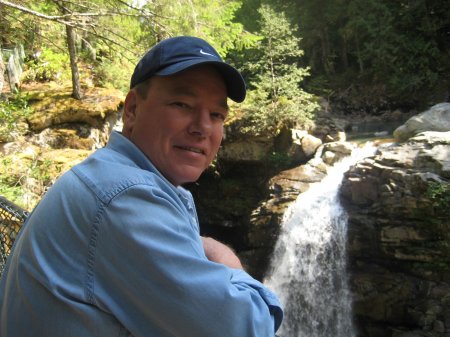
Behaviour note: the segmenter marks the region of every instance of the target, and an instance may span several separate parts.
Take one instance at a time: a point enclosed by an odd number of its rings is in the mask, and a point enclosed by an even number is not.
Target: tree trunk
[[[77,62],[77,58],[75,42],[75,33],[73,28],[67,25],[66,26],[66,30],[68,49],[69,49],[70,63],[72,78],[72,97],[79,100],[81,99],[81,93],[79,76],[79,72]]]

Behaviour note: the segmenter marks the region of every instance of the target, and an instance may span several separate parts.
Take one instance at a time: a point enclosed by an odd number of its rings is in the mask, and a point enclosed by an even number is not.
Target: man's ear
[[[138,99],[137,94],[134,90],[130,90],[127,95],[124,102],[123,123],[123,129],[122,131],[123,135],[127,136],[131,133],[136,118],[137,102]]]

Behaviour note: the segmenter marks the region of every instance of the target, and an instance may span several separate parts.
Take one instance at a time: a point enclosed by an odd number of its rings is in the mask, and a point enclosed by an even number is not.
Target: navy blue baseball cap
[[[208,43],[202,39],[194,37],[183,36],[166,39],[160,42],[150,49],[141,59],[136,66],[132,75],[130,85],[130,89],[150,78],[154,76],[166,76],[173,75],[196,65],[203,64],[210,64],[214,66],[222,76],[226,84],[228,97],[236,102],[241,102],[245,99],[246,93],[246,87],[244,79],[236,69],[223,61],[215,49]]]

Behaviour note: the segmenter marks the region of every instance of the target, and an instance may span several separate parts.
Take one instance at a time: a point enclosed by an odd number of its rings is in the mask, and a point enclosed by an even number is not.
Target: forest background
[[[216,0],[45,0],[20,0],[10,1],[0,0],[0,47],[5,50],[23,44],[25,52],[25,71],[22,76],[23,84],[41,82],[71,83],[72,97],[82,101],[84,89],[89,85],[120,89],[124,94],[128,89],[130,76],[137,61],[152,45],[167,37],[181,35],[191,35],[203,38],[210,42],[228,62],[237,67],[243,74],[249,88],[247,100],[233,110],[232,120],[240,120],[240,132],[255,134],[266,132],[276,135],[282,128],[305,124],[313,120],[321,102],[331,103],[335,112],[350,116],[357,114],[381,115],[387,111],[423,109],[435,103],[448,100],[450,82],[450,12],[445,1],[437,0],[244,0],[240,1]],[[14,133],[20,119],[26,118],[31,108],[25,91],[19,89],[15,92],[0,97],[0,132]]]

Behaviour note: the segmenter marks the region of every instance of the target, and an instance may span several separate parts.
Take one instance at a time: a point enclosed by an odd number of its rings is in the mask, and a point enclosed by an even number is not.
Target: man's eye
[[[212,112],[214,113],[211,113],[211,115],[214,119],[218,119],[222,121],[224,121],[226,117],[224,114],[216,112]]]
[[[172,105],[185,109],[190,109],[190,106],[188,104],[181,102],[176,102],[172,103]]]

